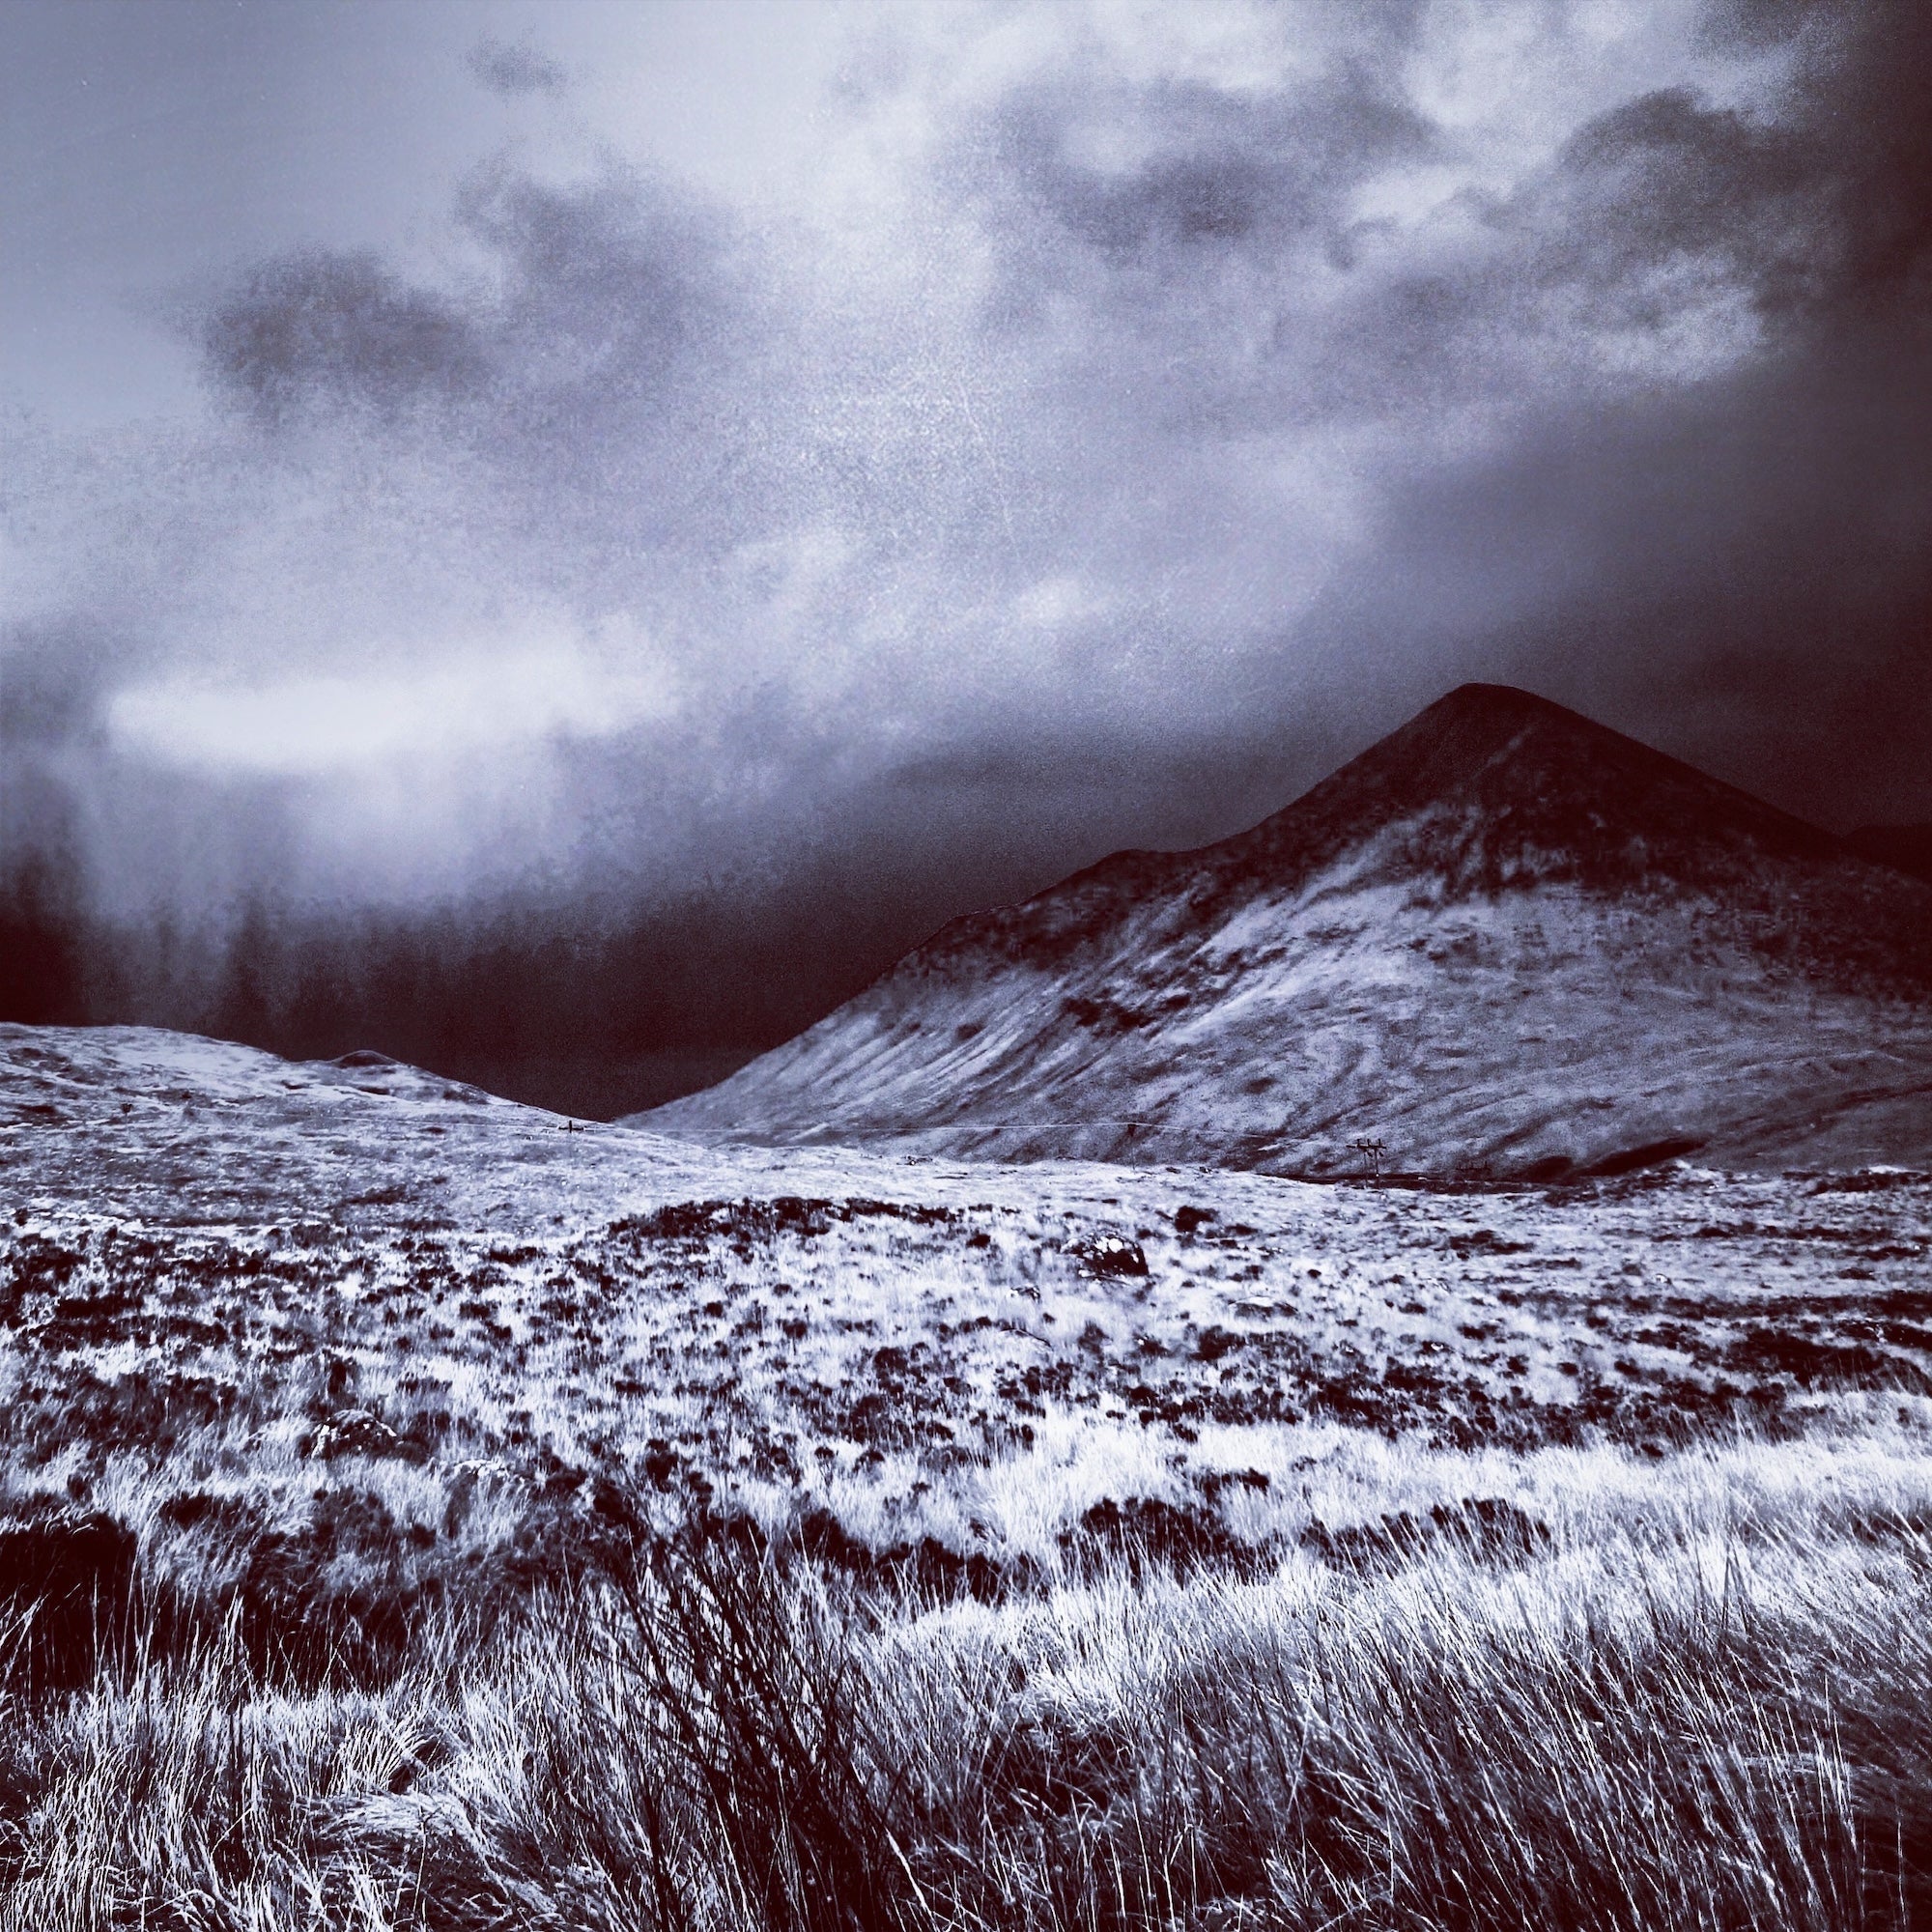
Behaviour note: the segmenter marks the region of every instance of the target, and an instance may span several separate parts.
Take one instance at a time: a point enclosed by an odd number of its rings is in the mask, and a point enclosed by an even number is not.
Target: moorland
[[[1901,1168],[1723,1174],[1662,1156],[1554,1183],[1361,1174],[1319,1182],[1210,1166],[976,1162],[828,1147],[722,1148],[546,1115],[363,1053],[318,1065],[144,1029],[0,1029],[0,1925],[194,1927],[1882,1926],[1932,1915],[1932,1178]]]

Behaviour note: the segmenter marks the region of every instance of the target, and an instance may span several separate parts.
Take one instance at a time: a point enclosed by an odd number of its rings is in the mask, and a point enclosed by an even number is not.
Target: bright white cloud
[[[558,739],[605,739],[668,716],[673,705],[668,679],[659,669],[612,669],[561,635],[508,647],[498,644],[453,651],[400,674],[304,675],[225,689],[190,680],[135,687],[118,693],[106,707],[109,733],[124,749],[162,764],[220,777],[322,778],[374,766],[426,762]]]

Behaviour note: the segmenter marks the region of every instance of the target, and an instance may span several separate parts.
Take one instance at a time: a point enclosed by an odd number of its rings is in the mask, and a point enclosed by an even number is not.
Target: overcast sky
[[[1922,0],[1846,7],[1791,0],[1381,0],[883,6],[719,0],[7,0],[0,12],[0,747],[11,841],[59,834],[102,905],[215,906],[268,877],[299,897],[417,903],[530,884],[650,895],[812,857],[923,879],[934,904],[1048,879],[1120,843],[1188,843],[1237,829],[1464,677],[1502,677],[1576,704],[1828,825],[1932,817],[1931,29]]]

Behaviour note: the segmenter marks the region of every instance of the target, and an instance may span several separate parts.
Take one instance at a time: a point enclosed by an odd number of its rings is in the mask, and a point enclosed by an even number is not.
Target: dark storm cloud
[[[469,70],[484,86],[500,96],[559,95],[566,90],[569,78],[561,67],[527,42],[512,43],[488,36],[473,47],[469,57]]]
[[[1753,8],[1745,21],[1717,21],[1762,43],[1789,38],[1800,46],[1800,73],[1789,102],[1775,121],[1712,107],[1685,87],[1651,92],[1600,117],[1572,138],[1562,158],[1574,177],[1608,185],[1602,254],[1634,263],[1691,253],[1719,256],[1769,312],[1793,309],[1809,321],[1831,323],[1847,303],[1880,307],[1920,298],[1932,244],[1932,16],[1908,1],[1879,0],[1860,9]]]
[[[1588,288],[1621,319],[1655,325],[1668,320],[1671,291],[1650,283],[1652,272],[1676,261],[1692,261],[1735,287],[1762,312],[1774,314],[1816,299],[1821,284],[1820,244],[1828,240],[1821,153],[1807,131],[1756,124],[1736,110],[1714,108],[1687,87],[1648,93],[1589,122],[1571,138],[1530,221],[1555,238],[1543,252],[1543,278]]]
[[[494,257],[500,293],[473,321],[502,377],[489,407],[502,432],[552,440],[556,454],[611,456],[599,443],[619,423],[641,429],[640,412],[702,386],[730,387],[730,376],[718,365],[740,349],[739,336],[758,327],[724,259],[728,241],[722,218],[661,185],[624,175],[573,190],[549,187],[506,171],[494,171],[468,189],[459,210],[464,228]]]
[[[1548,597],[1524,600],[1478,635],[1485,660],[1671,747],[1719,774],[1828,824],[1925,816],[1932,743],[1932,403],[1917,326],[1896,318],[1833,333],[1671,410],[1636,408],[1557,426],[1482,474],[1435,481],[1391,510],[1388,540],[1401,568],[1455,582],[1466,556],[1487,554],[1514,584],[1551,584]],[[1383,613],[1392,628],[1418,624],[1414,609]]]
[[[1807,82],[1806,121],[1830,155],[1838,275],[1836,291],[1846,300],[1882,308],[1900,303],[1923,304],[1932,259],[1932,15],[1910,0],[1873,9],[1861,33],[1848,33],[1835,61],[1821,59]]]
[[[1552,411],[1501,452],[1416,479],[1387,499],[1378,534],[1394,595],[1370,594],[1344,622],[1374,627],[1408,661],[1533,682],[1827,823],[1926,816],[1932,806],[1932,355],[1924,319],[1932,252],[1932,33],[1918,10],[1871,8],[1806,50],[1791,102],[1776,122],[1712,109],[1682,89],[1645,95],[1578,129],[1535,198],[1576,192],[1591,214],[1547,244],[1541,275],[1585,290],[1605,314],[1661,336],[1680,314],[1666,271],[1691,270],[1703,290],[1746,303],[1767,326],[1762,347],[1690,382]]]
[[[993,136],[998,160],[1056,229],[1109,253],[1162,252],[1222,242],[1266,245],[1310,229],[1334,236],[1347,193],[1392,157],[1427,155],[1434,130],[1387,83],[1350,62],[1321,86],[1271,96],[1240,96],[1198,84],[1096,89],[1071,78],[1036,88],[999,109]],[[1119,132],[1131,144],[1120,161],[1094,148]],[[1094,137],[1083,155],[1078,136]]]
[[[384,411],[400,410],[425,397],[450,398],[481,382],[486,364],[474,326],[445,299],[407,285],[371,254],[306,250],[263,264],[208,316],[202,330],[204,353],[213,377],[271,422],[303,406],[364,403]]]
[[[260,265],[204,317],[199,330],[208,372],[219,388],[270,424],[297,412],[370,409],[388,416],[428,401],[449,406],[437,427],[500,445],[520,436],[581,437],[664,394],[675,361],[702,339],[714,346],[733,328],[713,224],[697,207],[623,174],[574,190],[547,186],[499,167],[469,183],[456,210],[459,228],[491,261],[488,286],[451,292],[412,284],[370,254],[305,250]]]
[[[1018,228],[1004,242],[1031,295],[1022,321],[1072,296],[1086,327],[1062,355],[1107,365],[1193,427],[1389,424],[1398,435],[1374,470],[1366,536],[1301,618],[1284,624],[1272,689],[1257,649],[1252,696],[1291,731],[1324,712],[1388,723],[1463,674],[1502,674],[1614,711],[1619,722],[1830,820],[1926,810],[1932,734],[1925,668],[1932,626],[1924,303],[1932,170],[1932,30],[1921,11],[1879,6],[1856,13],[1766,14],[1749,22],[1758,48],[1787,41],[1797,74],[1778,99],[1723,105],[1693,83],[1646,89],[1588,116],[1507,189],[1463,189],[1466,233],[1448,246],[1390,252],[1374,217],[1350,218],[1351,192],[1389,160],[1428,161],[1454,142],[1342,68],[1323,96],[1215,101],[1153,82],[1123,97],[1077,76],[1031,95],[995,153],[1055,230],[1089,243],[1094,263],[1053,281],[1051,250]],[[1089,116],[1134,129],[1145,162],[1097,170],[1067,159]],[[1319,270],[1296,237],[1319,236],[1341,280],[1310,299]],[[1473,457],[1456,445],[1470,412],[1488,420]]]

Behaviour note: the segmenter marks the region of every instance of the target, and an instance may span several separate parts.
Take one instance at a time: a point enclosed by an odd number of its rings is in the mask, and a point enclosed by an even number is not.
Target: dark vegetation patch
[[[1539,1158],[1523,1167],[1516,1178],[1527,1182],[1547,1184],[1560,1179],[1575,1171],[1576,1163],[1572,1156],[1555,1153]]]
[[[1877,1169],[1839,1175],[1819,1176],[1810,1179],[1810,1191],[1817,1195],[1835,1193],[1860,1194],[1884,1193],[1920,1183],[1925,1178],[1923,1174],[1900,1169]]]
[[[443,1596],[444,1578],[421,1560],[435,1550],[436,1533],[423,1526],[401,1527],[384,1501],[371,1491],[327,1489],[316,1499],[308,1521],[297,1531],[264,1531],[253,1541],[238,1577],[213,1593],[212,1604],[178,1599],[170,1607],[181,1622],[201,1622],[190,1610],[212,1611],[223,1627],[232,1626],[257,1671],[308,1691],[328,1684],[372,1688],[394,1680],[429,1606]]]
[[[1212,1509],[1203,1505],[1179,1505],[1158,1497],[1131,1496],[1122,1500],[1106,1498],[1087,1509],[1076,1527],[1062,1532],[1058,1542],[1073,1573],[1091,1575],[1123,1565],[1133,1574],[1154,1566],[1184,1577],[1206,1570],[1240,1575],[1253,1574],[1264,1560],[1265,1552],[1231,1532]]]
[[[100,1648],[125,1634],[135,1576],[136,1537],[128,1527],[104,1513],[41,1502],[0,1521],[0,1684],[31,1695],[73,1689],[91,1680]]]
[[[1129,1006],[1106,996],[1094,997],[1079,995],[1069,997],[1063,1002],[1062,1012],[1082,1027],[1105,1037],[1117,1037],[1151,1024],[1158,1015]]]
[[[1468,1451],[1487,1447],[1520,1451],[1605,1440],[1642,1448],[1677,1446],[1726,1427],[1742,1426],[1776,1436],[1792,1431],[1786,1390],[1776,1381],[1733,1382],[1722,1377],[1655,1371],[1610,1379],[1578,1370],[1568,1381],[1568,1399],[1541,1400],[1517,1383],[1495,1384],[1457,1368],[1398,1358],[1378,1373],[1366,1362],[1330,1369],[1307,1391],[1308,1414],[1380,1433],[1392,1440],[1416,1431],[1434,1446]]]
[[[1264,1472],[1250,1468],[1245,1470],[1218,1469],[1201,1472],[1196,1478],[1197,1485],[1210,1503],[1215,1502],[1231,1489],[1241,1489],[1260,1493],[1267,1493],[1272,1486],[1271,1478]]]
[[[343,1198],[342,1207],[381,1207],[401,1205],[412,1198],[412,1190],[408,1184],[393,1183]]]
[[[559,1587],[622,1575],[653,1533],[628,1486],[591,1471],[555,1467],[538,1480],[516,1479],[521,1502],[504,1536],[481,1543],[464,1534],[478,1484],[473,1473],[453,1476],[441,1524],[404,1523],[377,1492],[348,1480],[323,1488],[292,1528],[272,1495],[186,1489],[162,1500],[147,1548],[131,1528],[104,1513],[48,1500],[32,1502],[0,1520],[0,1686],[35,1695],[81,1689],[101,1670],[146,1669],[233,1639],[263,1683],[300,1690],[376,1690],[394,1682],[435,1630],[462,1629],[472,1639]]]
[[[897,1598],[911,1597],[941,1602],[968,1598],[990,1604],[1040,1593],[1047,1579],[1031,1556],[1000,1556],[980,1548],[961,1552],[929,1534],[915,1542],[895,1542],[880,1549],[851,1536],[832,1512],[816,1505],[804,1511],[793,1527],[772,1540],[747,1519],[733,1519],[718,1531],[753,1548],[775,1548],[781,1557],[794,1551],[852,1581]]]
[[[183,1530],[201,1529],[223,1535],[235,1535],[258,1521],[258,1506],[243,1495],[190,1489],[164,1498],[156,1510],[157,1520],[166,1527]]]
[[[1725,1366],[1739,1374],[1789,1376],[1803,1387],[1874,1385],[1893,1380],[1932,1392],[1932,1378],[1921,1366],[1881,1353],[1863,1342],[1843,1343],[1816,1340],[1787,1329],[1753,1329],[1730,1344],[1724,1351]]]
[[[1600,1179],[1620,1178],[1657,1167],[1693,1152],[1706,1144],[1701,1138],[1670,1137],[1612,1152],[1583,1166],[1578,1172],[1583,1178]]]
[[[1211,1324],[1201,1332],[1195,1347],[1195,1353],[1198,1359],[1210,1363],[1216,1362],[1243,1346],[1247,1338],[1241,1332],[1217,1324]]]
[[[1889,1231],[1879,1228],[1795,1223],[1761,1223],[1750,1218],[1736,1222],[1705,1224],[1690,1232],[1690,1239],[1751,1238],[1778,1242],[1823,1242],[1857,1248],[1869,1255],[1883,1251],[1884,1258],[1913,1259],[1926,1250],[1922,1241],[1900,1244],[1889,1239]]]
[[[1551,1539],[1547,1525],[1506,1498],[1485,1497],[1434,1505],[1427,1513],[1404,1512],[1382,1516],[1374,1523],[1332,1529],[1318,1518],[1310,1522],[1301,1539],[1302,1546],[1335,1567],[1357,1571],[1393,1571],[1445,1542],[1480,1561],[1520,1561],[1539,1552]]]
[[[1447,1238],[1447,1245],[1451,1252],[1463,1260],[1481,1255],[1506,1256],[1529,1252],[1532,1244],[1526,1241],[1509,1239],[1487,1228],[1452,1233]]]
[[[250,1410],[264,1391],[245,1391],[233,1380],[209,1375],[159,1370],[104,1378],[86,1364],[68,1361],[58,1381],[27,1381],[0,1413],[0,1437],[30,1470],[41,1466],[79,1443],[94,1457],[129,1451],[156,1463],[166,1459],[183,1439],[205,1431],[212,1423]]]
[[[69,1246],[33,1233],[14,1240],[7,1258],[7,1271],[0,1289],[0,1306],[10,1322],[26,1295],[33,1293],[54,1293],[63,1290],[74,1273],[88,1263],[86,1249]]]
[[[772,1533],[737,1510],[717,1511],[707,1478],[668,1443],[654,1443],[639,1471],[652,1490],[679,1496],[673,1529],[654,1528],[643,1492],[598,1472],[557,1464],[520,1480],[523,1500],[504,1539],[481,1546],[464,1535],[480,1478],[466,1468],[452,1478],[441,1524],[403,1523],[379,1493],[351,1480],[323,1488],[294,1527],[276,1518],[270,1496],[200,1488],[181,1490],[161,1502],[146,1554],[133,1531],[110,1516],[51,1501],[33,1502],[0,1523],[0,1685],[33,1696],[70,1691],[137,1661],[142,1670],[232,1638],[262,1682],[303,1691],[377,1690],[395,1681],[437,1629],[462,1628],[474,1637],[561,1587],[598,1577],[622,1588],[668,1563],[753,1561],[778,1576],[804,1562],[847,1587],[889,1602],[1006,1601],[1041,1594],[1051,1578],[1035,1559],[980,1547],[961,1550],[931,1535],[875,1546],[850,1534],[830,1509],[812,1504]],[[1187,1576],[1211,1567],[1253,1572],[1264,1553],[1228,1532],[1211,1505],[1135,1498],[1094,1505],[1060,1541],[1076,1575],[1154,1566]],[[1260,1482],[1252,1471],[1214,1484]]]
[[[826,1235],[834,1225],[867,1218],[893,1218],[923,1226],[944,1225],[960,1219],[958,1210],[926,1205],[891,1203],[857,1196],[843,1200],[783,1196],[769,1199],[713,1200],[668,1205],[649,1213],[614,1221],[609,1227],[611,1236],[641,1241],[697,1241],[719,1238],[730,1241],[768,1242],[783,1235],[809,1240]]]

